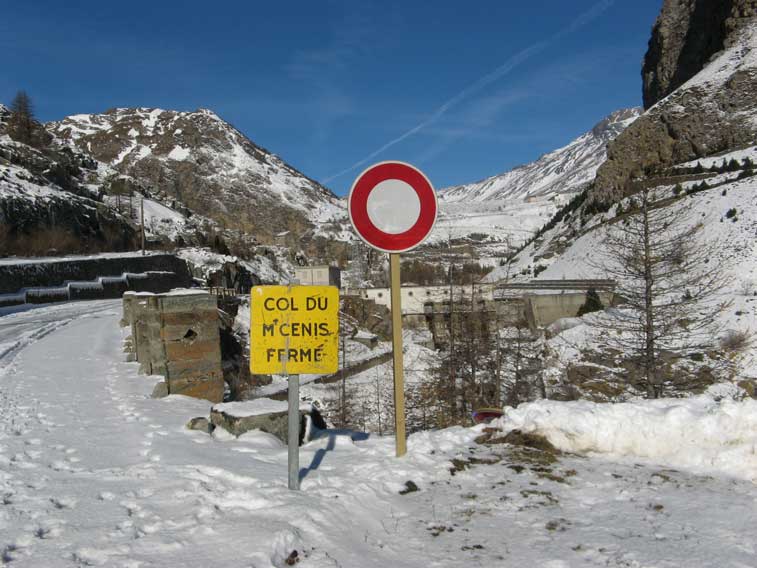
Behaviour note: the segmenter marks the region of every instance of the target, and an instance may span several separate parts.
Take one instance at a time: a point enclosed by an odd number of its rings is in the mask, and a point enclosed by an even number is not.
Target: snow
[[[130,258],[143,256],[142,251],[129,251],[125,252],[118,252],[102,253],[90,255],[70,255],[51,257],[8,257],[0,259],[0,266],[48,263],[67,262],[86,260],[100,259]],[[145,251],[146,256],[166,254],[163,251]]]
[[[190,150],[181,146],[175,146],[169,153],[167,157],[172,160],[182,161],[187,159],[190,154]]]
[[[259,431],[238,437],[206,434],[184,428],[191,416],[207,416],[211,403],[179,396],[151,400],[149,393],[158,378],[137,375],[137,364],[124,362],[119,302],[108,301],[45,307],[0,318],[0,342],[25,337],[14,349],[0,352],[0,541],[3,561],[13,566],[243,566],[283,568],[296,550],[300,565],[381,568],[496,566],[755,566],[757,557],[752,535],[757,516],[757,485],[713,471],[710,478],[605,454],[584,457],[566,454],[546,462],[508,445],[481,446],[474,441],[483,428],[453,428],[410,435],[406,457],[394,458],[394,438],[332,430],[300,448],[302,491],[286,490],[287,448]],[[685,413],[654,404],[633,414],[666,421],[683,433],[702,419],[713,428],[706,431],[707,451],[715,451],[717,440],[733,441],[747,414],[734,401],[693,401]],[[420,490],[400,496],[408,481],[414,482]],[[609,413],[600,426],[616,427]],[[741,446],[723,448],[725,456]]]
[[[212,409],[215,411],[224,413],[231,416],[241,418],[273,413],[286,412],[288,408],[287,402],[283,401],[278,401],[266,398],[261,398],[252,400],[223,403],[214,405]]]
[[[664,399],[610,404],[585,401],[559,402],[544,400],[521,405],[517,408],[506,408],[504,417],[499,420],[499,424],[509,430],[514,429],[541,434],[561,450],[583,454],[594,452],[610,457],[640,459],[667,467],[686,469],[699,474],[724,474],[757,482],[757,400],[736,401],[728,397],[719,400],[712,393],[683,399]],[[717,385],[717,389],[723,391],[723,385]]]
[[[112,162],[111,165],[115,166],[119,164],[124,161],[124,160],[133,150],[137,149],[139,145],[136,141],[132,141],[132,142],[123,148]]]
[[[212,407],[213,411],[222,412],[233,417],[241,418],[261,415],[266,414],[288,412],[288,403],[284,401],[279,401],[267,398],[259,398],[246,401],[237,401],[217,404]],[[312,405],[304,403],[299,406],[300,410],[311,411]]]
[[[206,290],[198,289],[193,289],[177,288],[161,295],[168,296],[179,296],[202,295],[208,295],[208,292]]]
[[[686,168],[695,167],[698,163],[704,168],[722,165],[724,160],[727,163],[733,159],[742,164],[746,158],[750,159],[753,163],[757,164],[757,146],[752,146],[742,149],[728,152],[715,156],[705,157],[680,164],[678,168]]]
[[[187,227],[187,217],[181,213],[159,202],[152,199],[145,198],[143,201],[146,232],[150,235],[164,235],[171,239],[176,239]],[[137,205],[135,207],[135,214],[139,213]]]
[[[216,253],[207,248],[188,247],[177,250],[177,256],[188,262],[198,272],[205,278],[213,272],[222,268],[223,264],[230,262],[238,262],[247,268],[251,273],[255,275],[265,284],[275,284],[288,282],[293,274],[294,270],[286,255],[287,250],[279,247],[265,247],[268,252],[274,252],[275,262],[267,254],[256,254],[252,259],[242,260],[235,256]]]

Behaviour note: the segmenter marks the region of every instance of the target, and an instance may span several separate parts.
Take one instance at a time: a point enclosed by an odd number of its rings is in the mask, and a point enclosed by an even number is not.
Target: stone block
[[[211,311],[215,312],[217,309],[217,301],[215,297],[203,291],[191,292],[189,291],[184,294],[169,294],[157,296],[159,311],[163,314],[168,314],[174,312],[179,312],[188,313],[194,311],[198,312],[207,311]]]
[[[168,392],[171,395],[176,394],[205,399],[211,402],[222,402],[224,393],[224,383],[223,379],[220,375],[219,377],[204,377],[202,378],[194,377],[183,379],[167,378]]]
[[[168,378],[181,379],[188,379],[194,377],[214,377],[218,376],[222,377],[222,370],[219,361],[211,360],[173,360],[165,363],[165,373]]]
[[[192,360],[205,359],[217,361],[220,366],[220,343],[217,335],[215,340],[198,341],[190,342],[181,340],[177,341],[169,341],[165,342],[165,353],[168,360],[173,361],[190,359]]]
[[[213,407],[210,415],[211,423],[237,436],[253,430],[260,430],[276,436],[286,444],[288,440],[288,410],[287,403],[268,399],[255,399],[257,400],[221,404]],[[305,404],[300,407],[300,425],[299,440],[300,446],[307,439],[314,426],[321,429],[326,428],[325,422],[316,408],[309,404]]]

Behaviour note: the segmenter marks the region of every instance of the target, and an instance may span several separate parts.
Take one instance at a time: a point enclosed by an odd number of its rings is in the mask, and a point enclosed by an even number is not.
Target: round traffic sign
[[[437,201],[436,194],[428,178],[418,169],[404,162],[386,161],[374,165],[365,170],[354,182],[349,194],[348,209],[351,223],[358,235],[369,245],[384,252],[397,253],[410,250],[422,243],[432,230],[437,216]]]

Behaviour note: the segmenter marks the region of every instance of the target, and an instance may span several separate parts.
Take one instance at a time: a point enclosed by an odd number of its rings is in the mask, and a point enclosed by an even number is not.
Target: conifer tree
[[[33,113],[33,107],[30,98],[26,92],[22,90],[17,93],[11,103],[11,114],[8,123],[8,134],[12,139],[25,144],[34,145],[35,141],[35,132],[38,126]]]
[[[586,299],[583,305],[581,305],[577,313],[578,318],[585,314],[603,310],[604,306],[595,288],[592,287],[587,290]]]
[[[685,201],[665,208],[656,205],[654,192],[644,190],[638,194],[640,205],[638,212],[627,217],[627,223],[615,225],[608,231],[600,258],[592,264],[617,282],[615,292],[621,302],[620,309],[607,312],[593,323],[608,332],[603,335],[608,344],[627,356],[640,370],[648,396],[656,398],[663,395],[663,359],[677,359],[711,346],[716,336],[717,315],[727,307],[720,294],[723,284],[724,267],[718,262],[717,243],[701,237],[702,226]]]

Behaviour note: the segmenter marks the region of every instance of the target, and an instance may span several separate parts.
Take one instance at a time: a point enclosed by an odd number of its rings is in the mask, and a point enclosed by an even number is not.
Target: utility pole
[[[141,243],[142,255],[145,256],[145,236],[144,213],[144,197],[142,197],[141,202]]]
[[[346,396],[346,341],[347,337],[345,333],[342,337],[342,357],[341,380],[341,427],[345,428],[347,427]]]

